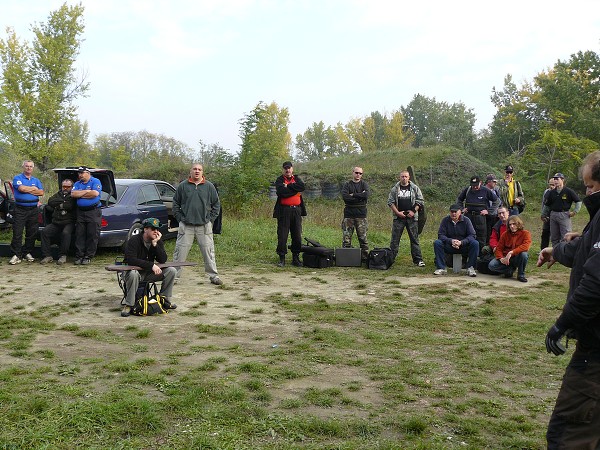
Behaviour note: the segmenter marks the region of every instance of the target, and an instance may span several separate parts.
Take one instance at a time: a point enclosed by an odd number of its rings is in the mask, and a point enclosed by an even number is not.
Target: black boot
[[[299,254],[293,254],[292,265],[298,267],[302,267],[303,265],[301,261],[300,262]]]
[[[284,267],[285,265],[285,255],[280,255],[280,259],[278,264],[276,265],[279,267]]]

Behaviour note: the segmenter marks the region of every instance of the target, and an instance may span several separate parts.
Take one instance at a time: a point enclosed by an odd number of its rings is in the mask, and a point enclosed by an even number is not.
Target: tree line
[[[100,134],[90,144],[88,125],[77,118],[75,100],[87,95],[89,88],[85,74],[77,74],[74,67],[84,35],[83,5],[69,6],[65,4],[49,15],[47,22],[32,26],[33,38],[31,42],[21,41],[10,27],[5,39],[0,39],[0,166],[19,157],[32,159],[42,171],[59,166],[84,164],[113,169],[116,173],[176,182],[185,177],[191,161],[202,161],[222,186],[222,193],[236,204],[244,204],[267,187],[283,160],[291,158],[301,161],[310,161],[381,150],[404,152],[415,148],[440,144],[462,149],[497,168],[508,162],[518,166],[522,176],[544,181],[553,172],[560,171],[573,178],[584,156],[600,145],[600,56],[594,51],[579,52],[518,86],[508,74],[501,88],[493,87],[490,98],[497,110],[488,128],[478,132],[474,129],[476,116],[472,109],[460,102],[451,104],[417,93],[408,104],[388,113],[374,111],[367,116],[332,125],[317,121],[294,138],[289,131],[289,110],[275,102],[267,103],[260,101],[239,120],[240,149],[235,154],[217,144],[207,144],[199,139],[196,150],[173,138],[144,131]],[[242,184],[245,190],[234,189]]]

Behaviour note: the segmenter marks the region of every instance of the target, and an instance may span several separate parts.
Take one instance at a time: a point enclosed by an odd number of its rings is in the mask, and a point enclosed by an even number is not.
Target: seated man
[[[170,303],[175,277],[177,272],[174,267],[160,268],[154,263],[165,263],[168,259],[159,229],[161,225],[159,220],[155,218],[149,218],[142,221],[143,232],[130,238],[127,244],[125,252],[125,264],[142,267],[141,271],[133,270],[124,272],[123,277],[126,289],[125,304],[121,313],[121,317],[128,317],[131,312],[131,308],[135,303],[135,297],[140,281],[153,282],[162,280],[160,292],[166,299],[170,309],[175,309],[177,305]]]
[[[442,275],[447,274],[445,258],[445,253],[468,255],[467,274],[472,277],[476,276],[475,266],[479,251],[479,243],[476,238],[476,232],[469,218],[461,215],[463,205],[455,204],[450,207],[450,214],[442,219],[438,233],[438,238],[434,243],[435,262],[436,268],[434,275]]]
[[[498,208],[497,217],[498,215],[498,221],[493,225],[489,241],[489,246],[492,253],[496,251],[495,250],[502,234],[504,234],[507,229],[507,224],[509,216],[509,212],[507,208],[503,206]]]
[[[61,190],[54,194],[48,201],[48,206],[53,209],[51,223],[44,227],[41,233],[41,247],[43,259],[39,262],[42,264],[53,262],[50,247],[53,239],[60,237],[59,248],[59,257],[56,263],[60,265],[66,263],[68,253],[71,243],[75,222],[75,200],[70,194],[73,187],[73,181],[69,179],[62,180]]]
[[[488,266],[491,271],[502,273],[507,278],[512,278],[515,268],[518,272],[517,280],[521,282],[527,282],[525,275],[525,270],[528,260],[528,251],[532,243],[530,231],[524,230],[524,225],[522,219],[517,215],[513,215],[508,218],[508,230],[501,236],[495,251],[496,258],[491,261]]]

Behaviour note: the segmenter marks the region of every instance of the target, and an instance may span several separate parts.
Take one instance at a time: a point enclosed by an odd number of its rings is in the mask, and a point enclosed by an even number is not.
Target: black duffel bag
[[[384,270],[389,269],[392,265],[394,261],[392,250],[389,248],[374,248],[368,253],[367,266],[369,269]]]

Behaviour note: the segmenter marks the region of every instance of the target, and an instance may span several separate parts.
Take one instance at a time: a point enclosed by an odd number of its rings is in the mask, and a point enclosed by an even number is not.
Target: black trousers
[[[540,247],[542,250],[550,245],[550,221],[548,220],[543,222],[541,238],[541,245]]]
[[[102,213],[99,208],[95,208],[95,209],[88,211],[77,210],[76,231],[76,239],[75,243],[76,249],[76,259],[87,258],[92,258],[95,256],[100,235]]]
[[[482,215],[478,213],[468,213],[467,216],[471,221],[474,227],[476,234],[476,239],[479,243],[480,253],[487,242],[487,229],[486,216]]]
[[[38,210],[37,206],[30,207],[26,207],[15,205],[15,209],[13,223],[13,234],[10,247],[13,254],[20,258],[21,258],[29,253],[32,253],[35,245],[36,236],[39,227],[38,220]],[[23,246],[22,236],[25,229],[25,242]]]
[[[277,218],[277,231],[278,243],[276,252],[281,256],[287,254],[287,246],[288,234],[291,235],[292,244],[291,249],[293,254],[298,254],[301,252],[302,238],[302,219],[300,207],[287,207],[283,206],[281,215]]]
[[[600,448],[600,377],[600,351],[584,352],[577,348],[574,353],[564,375],[562,383],[548,427],[546,437],[549,450],[564,449],[596,449]]]
[[[61,224],[63,225],[52,223],[43,228],[41,235],[41,244],[43,257],[47,257],[51,256],[51,250],[50,248],[53,241],[59,238],[59,256],[66,256],[70,247],[74,225],[73,223]]]
[[[497,221],[499,216],[495,215],[489,214],[485,216],[486,220],[486,245],[489,245],[489,241],[490,239],[493,226]]]

